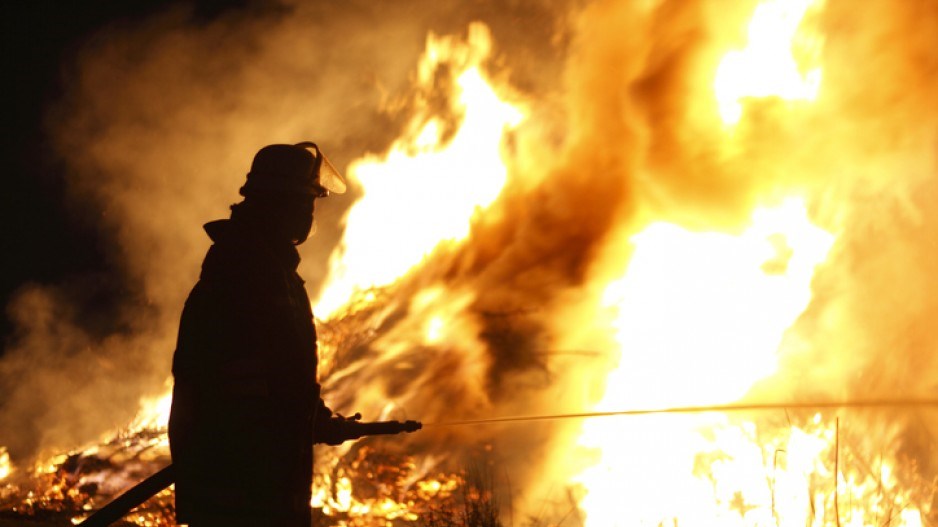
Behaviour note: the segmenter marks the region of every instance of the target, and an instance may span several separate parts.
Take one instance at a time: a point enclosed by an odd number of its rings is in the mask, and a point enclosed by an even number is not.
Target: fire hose
[[[633,409],[629,410],[545,415],[501,417],[469,420],[422,423],[424,427],[460,426],[516,422],[622,416],[635,416],[657,414],[666,414],[720,412],[737,412],[752,411],[814,409],[812,410],[855,408],[911,408],[938,407],[938,399],[865,399],[861,400],[841,401],[786,402],[782,403],[748,403],[702,406],[682,406],[659,408]]]
[[[823,401],[807,402],[761,403],[702,406],[682,406],[676,407],[548,415],[502,417],[482,419],[425,423],[414,421],[401,422],[397,421],[359,423],[359,434],[349,440],[371,435],[390,435],[419,430],[424,427],[468,426],[475,425],[546,420],[620,416],[633,416],[659,414],[758,411],[775,410],[866,408],[911,408],[938,407],[938,399],[867,399],[838,402]],[[174,465],[170,464],[132,488],[80,523],[79,527],[106,527],[115,522],[148,499],[167,487],[175,481]]]
[[[106,527],[119,520],[133,509],[168,487],[175,482],[176,476],[174,467],[171,463],[125,492],[94,513],[78,525],[82,527]],[[422,423],[415,421],[409,420],[403,422],[399,421],[357,422],[354,433],[344,436],[346,440],[354,440],[365,436],[384,435],[394,435],[402,433],[409,433],[422,429]]]

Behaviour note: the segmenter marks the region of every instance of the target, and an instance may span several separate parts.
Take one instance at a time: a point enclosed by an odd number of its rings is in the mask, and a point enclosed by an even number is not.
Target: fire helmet
[[[340,194],[346,192],[346,183],[338,171],[326,157],[314,142],[302,142],[293,145],[285,144],[274,144],[263,147],[255,155],[245,184],[240,188],[240,195],[247,196],[256,191],[266,191],[281,192],[316,197],[325,197],[331,193]]]

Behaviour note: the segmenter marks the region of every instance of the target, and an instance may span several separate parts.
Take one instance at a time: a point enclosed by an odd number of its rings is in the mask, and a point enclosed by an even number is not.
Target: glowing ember
[[[355,291],[391,283],[418,263],[440,243],[464,238],[468,233],[471,219],[497,197],[505,182],[507,171],[499,156],[503,133],[521,122],[522,114],[518,108],[501,100],[481,72],[481,65],[490,52],[491,41],[487,28],[479,23],[470,26],[468,43],[449,37],[429,36],[426,53],[419,68],[418,90],[432,94],[440,67],[453,68],[454,87],[451,119],[459,120],[455,130],[422,99],[423,111],[413,118],[408,135],[395,142],[384,157],[370,156],[351,164],[349,176],[359,182],[365,194],[349,213],[341,250],[334,255],[331,281],[317,305],[317,315],[325,317],[346,302]]]
[[[757,6],[749,27],[748,36],[748,45],[744,50],[727,53],[718,69],[714,86],[722,119],[729,125],[736,124],[742,116],[742,100],[748,97],[779,97],[785,100],[813,101],[816,97],[821,84],[821,68],[815,65],[820,54],[821,38],[811,35],[799,34],[799,27],[807,12],[821,2],[817,0],[768,0]],[[805,60],[813,65],[809,68],[804,65]],[[797,58],[793,52],[797,49]]]

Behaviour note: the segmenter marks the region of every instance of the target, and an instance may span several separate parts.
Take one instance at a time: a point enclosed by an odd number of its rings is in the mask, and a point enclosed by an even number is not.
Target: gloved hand
[[[328,419],[324,426],[314,432],[316,443],[323,443],[334,446],[339,445],[346,441],[361,438],[364,434],[363,426],[360,422],[362,417],[359,412],[350,417],[345,417],[340,414],[336,414]]]

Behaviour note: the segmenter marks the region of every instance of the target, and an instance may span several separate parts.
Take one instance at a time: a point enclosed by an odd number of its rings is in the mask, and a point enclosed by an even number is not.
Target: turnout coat
[[[317,376],[316,334],[310,304],[302,278],[295,272],[300,258],[292,244],[276,246],[261,233],[234,219],[211,222],[204,227],[214,243],[205,257],[200,278],[188,297],[183,311],[173,363],[174,395],[169,427],[170,447],[176,471],[176,504],[179,523],[208,524],[253,524],[309,527],[312,471],[312,447],[315,428],[328,426],[331,411],[322,404]]]

